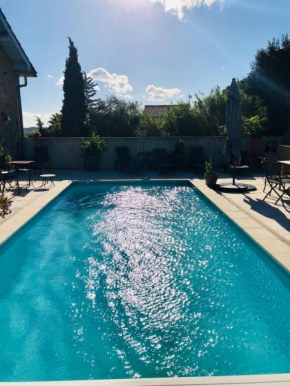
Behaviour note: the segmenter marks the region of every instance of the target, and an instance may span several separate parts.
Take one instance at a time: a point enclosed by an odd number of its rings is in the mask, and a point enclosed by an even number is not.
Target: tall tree
[[[36,117],[36,128],[40,133],[42,135],[44,134],[44,130],[45,130],[44,126],[44,122],[40,120],[42,119],[41,118],[37,116]]]
[[[49,128],[50,136],[56,137],[61,135],[62,116],[62,114],[58,113],[56,113],[52,115],[48,123],[49,123]]]
[[[268,43],[267,49],[260,49],[257,53],[253,63],[251,72],[248,77],[249,87],[248,93],[259,96],[263,104],[267,109],[269,122],[268,133],[275,135],[280,135],[285,133],[285,129],[290,120],[290,40],[287,35],[283,35],[281,39],[274,39]]]
[[[97,91],[96,89],[97,85],[94,81],[93,78],[89,77],[84,71],[83,73],[84,82],[85,104],[85,124],[88,133],[91,133],[92,129],[91,124],[91,115],[94,110],[97,106],[97,101],[95,97]]]
[[[93,127],[99,135],[110,137],[136,137],[140,128],[141,116],[142,114],[138,102],[130,102],[119,99],[115,96],[109,96],[105,101],[98,99],[96,108],[95,108],[91,116]]]
[[[78,137],[87,135],[85,123],[85,112],[86,114],[85,100],[84,83],[83,74],[78,59],[78,54],[77,49],[71,39],[69,37],[69,56],[66,61],[66,65],[64,73],[64,82],[63,86],[64,96],[62,111],[62,135],[69,137],[75,136]]]

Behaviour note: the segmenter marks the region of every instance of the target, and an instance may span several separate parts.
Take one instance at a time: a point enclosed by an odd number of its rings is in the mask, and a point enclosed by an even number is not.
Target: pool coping
[[[268,229],[259,221],[253,218],[241,208],[229,200],[224,196],[207,187],[203,180],[181,178],[157,179],[118,179],[84,180],[67,180],[63,181],[44,195],[36,199],[31,202],[17,214],[0,225],[0,230],[5,227],[5,232],[0,234],[0,246],[8,240],[31,220],[35,217],[74,182],[84,183],[129,182],[188,181],[220,210],[252,239],[283,268],[290,273],[290,247],[279,238],[275,234],[272,230]],[[82,381],[27,382],[0,382],[0,386],[26,386],[30,385],[37,386],[150,386],[179,386],[216,385],[220,386],[225,385],[229,386],[238,385],[286,385],[290,386],[290,374],[271,374],[267,375],[226,376],[206,377],[166,378],[102,380]],[[274,243],[279,245],[278,252],[273,246]],[[244,216],[237,216],[236,213],[242,212]]]
[[[0,383],[1,386],[77,386],[202,386],[206,385],[219,386],[228,386],[251,385],[262,386],[260,385],[283,386],[290,386],[290,374],[280,374],[279,375],[235,376],[200,377],[176,378],[155,378],[108,380],[78,381],[41,382],[36,382],[18,383],[12,382]]]

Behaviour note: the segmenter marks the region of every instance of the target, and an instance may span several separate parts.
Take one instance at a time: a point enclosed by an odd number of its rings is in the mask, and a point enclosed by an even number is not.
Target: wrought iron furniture
[[[34,148],[34,156],[33,158],[36,164],[40,165],[42,169],[43,169],[47,168],[51,173],[50,163],[50,160],[48,150],[49,149],[45,146],[37,146],[35,147]]]
[[[121,147],[116,147],[116,150],[117,158],[115,162],[115,166],[122,172],[124,170],[128,170],[130,174],[133,172],[144,171],[144,164],[131,157],[131,154],[128,147],[127,146],[123,146]]]
[[[54,178],[57,176],[54,174],[41,174],[40,176],[42,179],[42,184],[40,188],[47,185],[49,182],[50,181],[52,186],[55,186],[54,182]]]
[[[278,197],[274,204],[277,204],[281,200],[283,204],[282,200],[285,194],[290,195],[290,178],[286,176],[283,176],[281,166],[282,166],[281,162],[264,161],[263,165],[265,172],[265,181],[269,186],[269,190],[263,199],[264,201],[268,197],[274,192]],[[265,185],[264,188],[265,190]]]

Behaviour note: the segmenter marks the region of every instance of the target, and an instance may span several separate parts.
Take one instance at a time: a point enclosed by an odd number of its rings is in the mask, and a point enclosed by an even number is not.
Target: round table
[[[47,185],[50,180],[51,184],[51,185],[55,186],[53,179],[57,176],[54,174],[43,174],[39,176],[42,178],[42,186],[43,186]]]

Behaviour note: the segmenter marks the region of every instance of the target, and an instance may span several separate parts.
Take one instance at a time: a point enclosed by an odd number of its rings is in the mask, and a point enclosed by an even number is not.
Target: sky
[[[15,33],[38,73],[38,78],[29,78],[28,87],[22,89],[22,101],[25,127],[35,126],[35,116],[39,116],[46,124],[51,114],[61,111],[63,97],[62,78],[68,51],[68,36],[72,39],[78,49],[79,59],[82,69],[94,79],[98,85],[96,97],[103,98],[112,94],[130,101],[138,100],[142,105],[175,103],[188,100],[188,96],[198,93],[208,94],[212,88],[218,85],[223,88],[230,84],[232,77],[241,79],[249,73],[251,64],[258,49],[266,47],[268,41],[290,31],[290,0],[0,0],[0,5]]]

